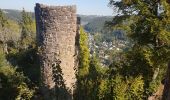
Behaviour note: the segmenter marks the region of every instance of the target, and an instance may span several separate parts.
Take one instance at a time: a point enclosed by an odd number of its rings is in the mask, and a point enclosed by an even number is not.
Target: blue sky
[[[77,12],[78,14],[91,15],[112,15],[114,14],[112,9],[108,7],[108,4],[109,0],[3,0],[2,2],[1,0],[0,7],[2,9],[16,9],[20,10],[24,7],[27,11],[33,11],[34,9],[35,3],[41,3],[49,5],[76,5],[77,7]]]

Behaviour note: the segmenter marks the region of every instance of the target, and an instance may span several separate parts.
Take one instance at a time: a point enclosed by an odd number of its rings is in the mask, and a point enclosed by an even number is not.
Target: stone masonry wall
[[[75,59],[76,55],[76,41],[78,40],[77,27],[77,25],[76,6],[47,6],[40,4],[36,4],[35,11],[36,20],[37,32],[37,40],[39,56],[40,60],[41,74],[42,92],[46,100],[51,100],[48,98],[52,98],[54,100],[69,100],[73,99],[73,93],[76,81],[76,63]],[[56,91],[58,91],[57,96],[55,95]],[[66,94],[60,93],[64,91]]]

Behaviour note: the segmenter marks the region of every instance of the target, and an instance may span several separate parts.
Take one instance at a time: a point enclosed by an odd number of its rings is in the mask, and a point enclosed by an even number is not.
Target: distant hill
[[[108,16],[95,16],[97,17],[93,17],[93,19],[89,21],[85,26],[84,24],[84,29],[89,32],[93,32],[93,33],[97,32],[101,32],[103,29],[104,25],[106,21],[111,21],[112,19],[112,17]]]
[[[112,17],[110,16],[105,16],[89,15],[76,15],[81,18],[81,23],[84,27],[86,31],[91,32],[100,32],[102,29],[104,25],[105,21],[108,21],[112,19]],[[5,13],[7,17],[13,20],[19,21],[20,19],[21,21],[21,10],[7,9],[2,9],[4,13]],[[34,12],[29,12],[33,19],[35,19],[35,17]]]
[[[21,21],[21,13],[22,11],[21,10],[7,9],[2,9],[2,10],[6,15],[7,17],[13,20],[19,21],[20,19]],[[33,12],[29,12],[33,19],[35,18],[34,13]]]

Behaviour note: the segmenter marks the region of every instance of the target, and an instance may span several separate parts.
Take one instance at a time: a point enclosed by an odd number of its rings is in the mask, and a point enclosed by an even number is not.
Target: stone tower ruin
[[[77,20],[76,11],[76,6],[48,6],[40,4],[36,4],[35,11],[36,20],[37,34],[37,39],[39,58],[40,62],[41,74],[42,92],[45,99],[46,100],[72,100],[73,98],[74,90],[76,81],[77,57],[77,51],[78,43],[76,43],[78,40],[78,33],[79,20]]]

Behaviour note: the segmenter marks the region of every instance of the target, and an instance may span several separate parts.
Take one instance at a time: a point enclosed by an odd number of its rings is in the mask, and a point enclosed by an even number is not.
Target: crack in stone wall
[[[55,84],[60,81],[62,80],[57,80],[54,76],[56,70],[54,72],[54,69],[60,69],[61,73],[63,74],[59,75],[62,77],[64,86],[62,88],[70,94],[72,96],[65,96],[69,98],[65,99],[65,100],[69,100],[73,99],[74,90],[76,82],[77,60],[78,41],[79,37],[79,30],[78,28],[80,20],[79,19],[77,23],[76,8],[76,6],[48,6],[40,4],[36,4],[35,11],[36,20],[37,34],[37,40],[39,56],[40,61],[41,73],[42,93],[44,93],[44,98],[48,99],[49,100],[50,97],[54,99],[51,100],[62,100],[63,98],[59,96],[55,97],[55,90],[61,88],[60,84]],[[54,67],[56,60],[56,59],[62,62],[59,65]],[[52,95],[54,94],[52,97],[49,91],[53,91]],[[56,68],[59,67],[61,68]]]

